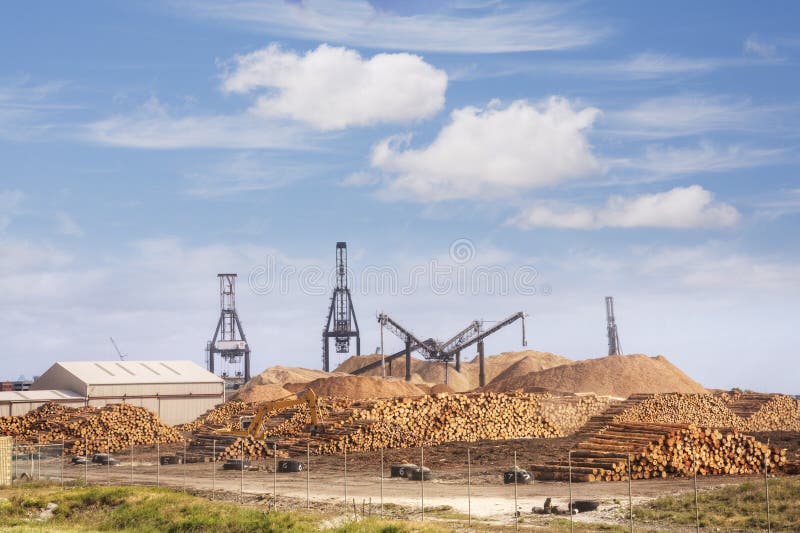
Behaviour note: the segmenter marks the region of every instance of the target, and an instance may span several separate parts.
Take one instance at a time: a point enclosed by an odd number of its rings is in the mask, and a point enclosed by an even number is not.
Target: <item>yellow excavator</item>
[[[304,404],[308,405],[310,418],[309,431],[310,435],[314,436],[320,433],[324,433],[325,428],[322,424],[316,395],[313,390],[307,389],[297,393],[292,397],[288,397],[262,403],[255,415],[240,417],[240,430],[219,431],[222,433],[240,436],[249,436],[257,440],[262,440],[264,436],[263,422],[272,414],[291,407]]]

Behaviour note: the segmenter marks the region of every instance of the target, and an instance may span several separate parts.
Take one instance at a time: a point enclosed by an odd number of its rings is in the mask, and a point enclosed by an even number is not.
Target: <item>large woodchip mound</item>
[[[663,356],[650,357],[642,354],[635,355],[611,356],[586,360],[520,375],[510,376],[502,380],[493,380],[484,390],[498,392],[518,390],[539,390],[544,389],[579,393],[592,392],[596,394],[625,398],[635,393],[665,393],[669,392],[692,393],[707,393],[706,388],[693,380],[672,364]]]
[[[345,375],[320,378],[308,383],[294,384],[287,384],[286,388],[294,393],[308,388],[313,390],[319,397],[346,398],[353,400],[415,396],[427,394],[427,389],[423,389],[411,383],[395,379],[383,379],[378,377]]]

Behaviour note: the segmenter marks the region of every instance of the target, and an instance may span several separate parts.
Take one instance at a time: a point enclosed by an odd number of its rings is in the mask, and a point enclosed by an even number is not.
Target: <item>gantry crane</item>
[[[329,339],[334,337],[336,353],[348,353],[350,349],[350,338],[354,337],[356,341],[356,354],[360,356],[360,334],[347,278],[348,273],[347,266],[347,246],[346,242],[341,241],[336,243],[336,282],[330,302],[326,323],[322,333],[323,356],[322,354],[323,371],[330,371]]]
[[[606,305],[607,323],[608,349],[608,355],[622,355],[622,350],[619,339],[616,322],[615,323],[614,304],[613,297],[609,296],[605,298]]]
[[[478,348],[479,368],[479,386],[485,386],[484,339],[494,333],[518,320],[522,320],[522,345],[527,346],[525,330],[524,313],[518,312],[497,323],[489,329],[483,330],[483,321],[475,320],[448,340],[443,342],[438,341],[432,338],[422,341],[409,330],[384,313],[378,315],[378,322],[401,339],[405,344],[404,349],[385,358],[355,370],[352,374],[362,374],[372,369],[380,367],[385,361],[390,363],[395,359],[405,355],[405,381],[411,381],[411,353],[415,351],[420,353],[426,360],[441,361],[445,366],[445,381],[447,377],[447,366],[451,361],[455,361],[456,370],[460,371],[461,361],[460,357],[461,351],[475,344]]]

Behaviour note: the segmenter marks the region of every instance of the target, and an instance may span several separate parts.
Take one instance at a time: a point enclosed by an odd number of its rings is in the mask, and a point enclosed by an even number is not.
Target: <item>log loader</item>
[[[318,405],[317,397],[313,390],[307,389],[297,393],[292,397],[288,397],[262,403],[254,415],[240,417],[240,430],[219,431],[222,433],[240,436],[249,436],[257,440],[263,440],[265,431],[263,425],[264,421],[272,414],[276,413],[288,408],[303,404],[308,405],[310,421],[308,429],[311,436],[314,436],[325,431],[324,426],[321,422],[321,416]]]

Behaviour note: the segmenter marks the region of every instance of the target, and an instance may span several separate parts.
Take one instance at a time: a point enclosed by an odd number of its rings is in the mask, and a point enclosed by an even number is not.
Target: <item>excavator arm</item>
[[[241,429],[234,431],[225,431],[224,433],[242,436],[250,436],[257,440],[264,439],[264,433],[263,422],[272,413],[276,413],[288,408],[305,404],[309,406],[310,425],[309,429],[312,436],[320,432],[324,429],[320,422],[320,418],[317,397],[313,390],[307,389],[296,394],[296,398],[287,398],[265,402],[261,406],[258,410],[252,417],[241,417],[240,421]]]

